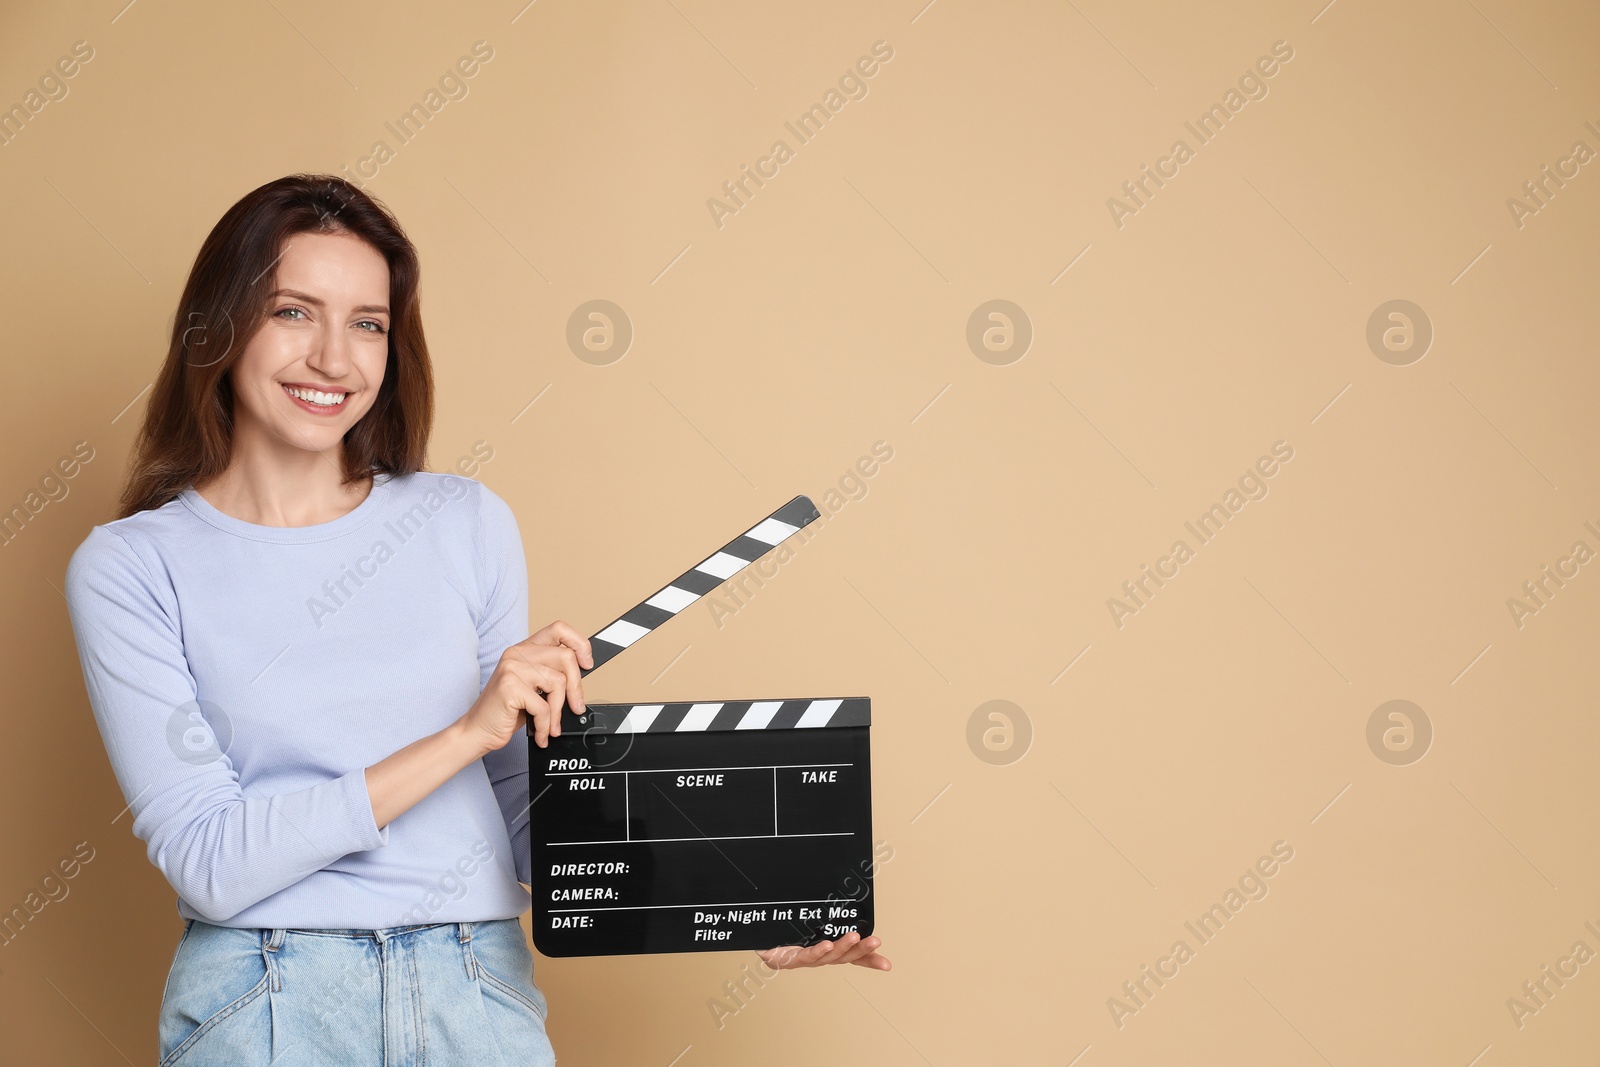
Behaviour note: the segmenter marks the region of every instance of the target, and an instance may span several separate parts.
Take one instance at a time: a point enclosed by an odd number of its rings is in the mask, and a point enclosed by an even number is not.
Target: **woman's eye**
[[[296,315],[305,315],[304,310],[297,307],[286,307],[275,312],[275,316],[284,316],[292,313]]]
[[[364,328],[371,328],[366,332],[373,332],[378,334],[382,334],[386,332],[385,327],[381,323],[371,320],[362,320],[358,325]]]

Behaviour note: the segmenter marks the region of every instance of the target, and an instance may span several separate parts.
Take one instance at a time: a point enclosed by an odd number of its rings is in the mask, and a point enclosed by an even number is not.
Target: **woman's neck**
[[[331,521],[351,511],[368,497],[372,483],[370,476],[351,483],[344,483],[342,447],[323,452],[265,446],[264,442],[241,441],[236,437],[229,467],[208,482],[195,487],[202,497],[224,514],[259,525],[282,527],[308,526]]]

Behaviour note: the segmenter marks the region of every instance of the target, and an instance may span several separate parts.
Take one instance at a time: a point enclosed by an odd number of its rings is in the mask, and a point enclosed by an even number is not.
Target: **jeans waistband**
[[[264,948],[271,952],[281,947],[287,934],[293,934],[362,940],[372,940],[381,943],[397,937],[438,929],[453,931],[458,941],[464,944],[470,942],[478,928],[506,923],[518,924],[517,918],[474,921],[428,923],[376,929],[364,928],[254,928],[261,936]],[[186,918],[186,928],[203,923],[202,919]]]
[[[265,946],[269,952],[281,947],[287,934],[305,935],[363,940],[373,940],[382,943],[393,938],[436,929],[453,930],[459,942],[466,943],[472,940],[474,928],[484,924],[480,922],[449,922],[421,924],[378,929],[330,928],[265,928],[261,930]]]

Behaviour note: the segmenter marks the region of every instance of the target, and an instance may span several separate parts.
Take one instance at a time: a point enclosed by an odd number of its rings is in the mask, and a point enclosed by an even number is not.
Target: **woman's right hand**
[[[567,701],[579,716],[587,710],[582,694],[580,670],[594,667],[590,642],[571,626],[558,620],[504,651],[487,685],[461,721],[491,752],[502,748],[531,720],[533,736],[538,747],[547,747],[549,737],[560,735],[559,711]]]

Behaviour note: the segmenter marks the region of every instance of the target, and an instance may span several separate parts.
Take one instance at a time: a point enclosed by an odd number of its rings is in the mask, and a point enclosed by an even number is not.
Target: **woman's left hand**
[[[890,960],[876,952],[882,941],[875,935],[862,939],[858,932],[852,931],[836,941],[823,941],[809,947],[785,946],[767,950],[756,950],[768,967],[775,969],[788,969],[847,963],[887,971],[891,969]]]

